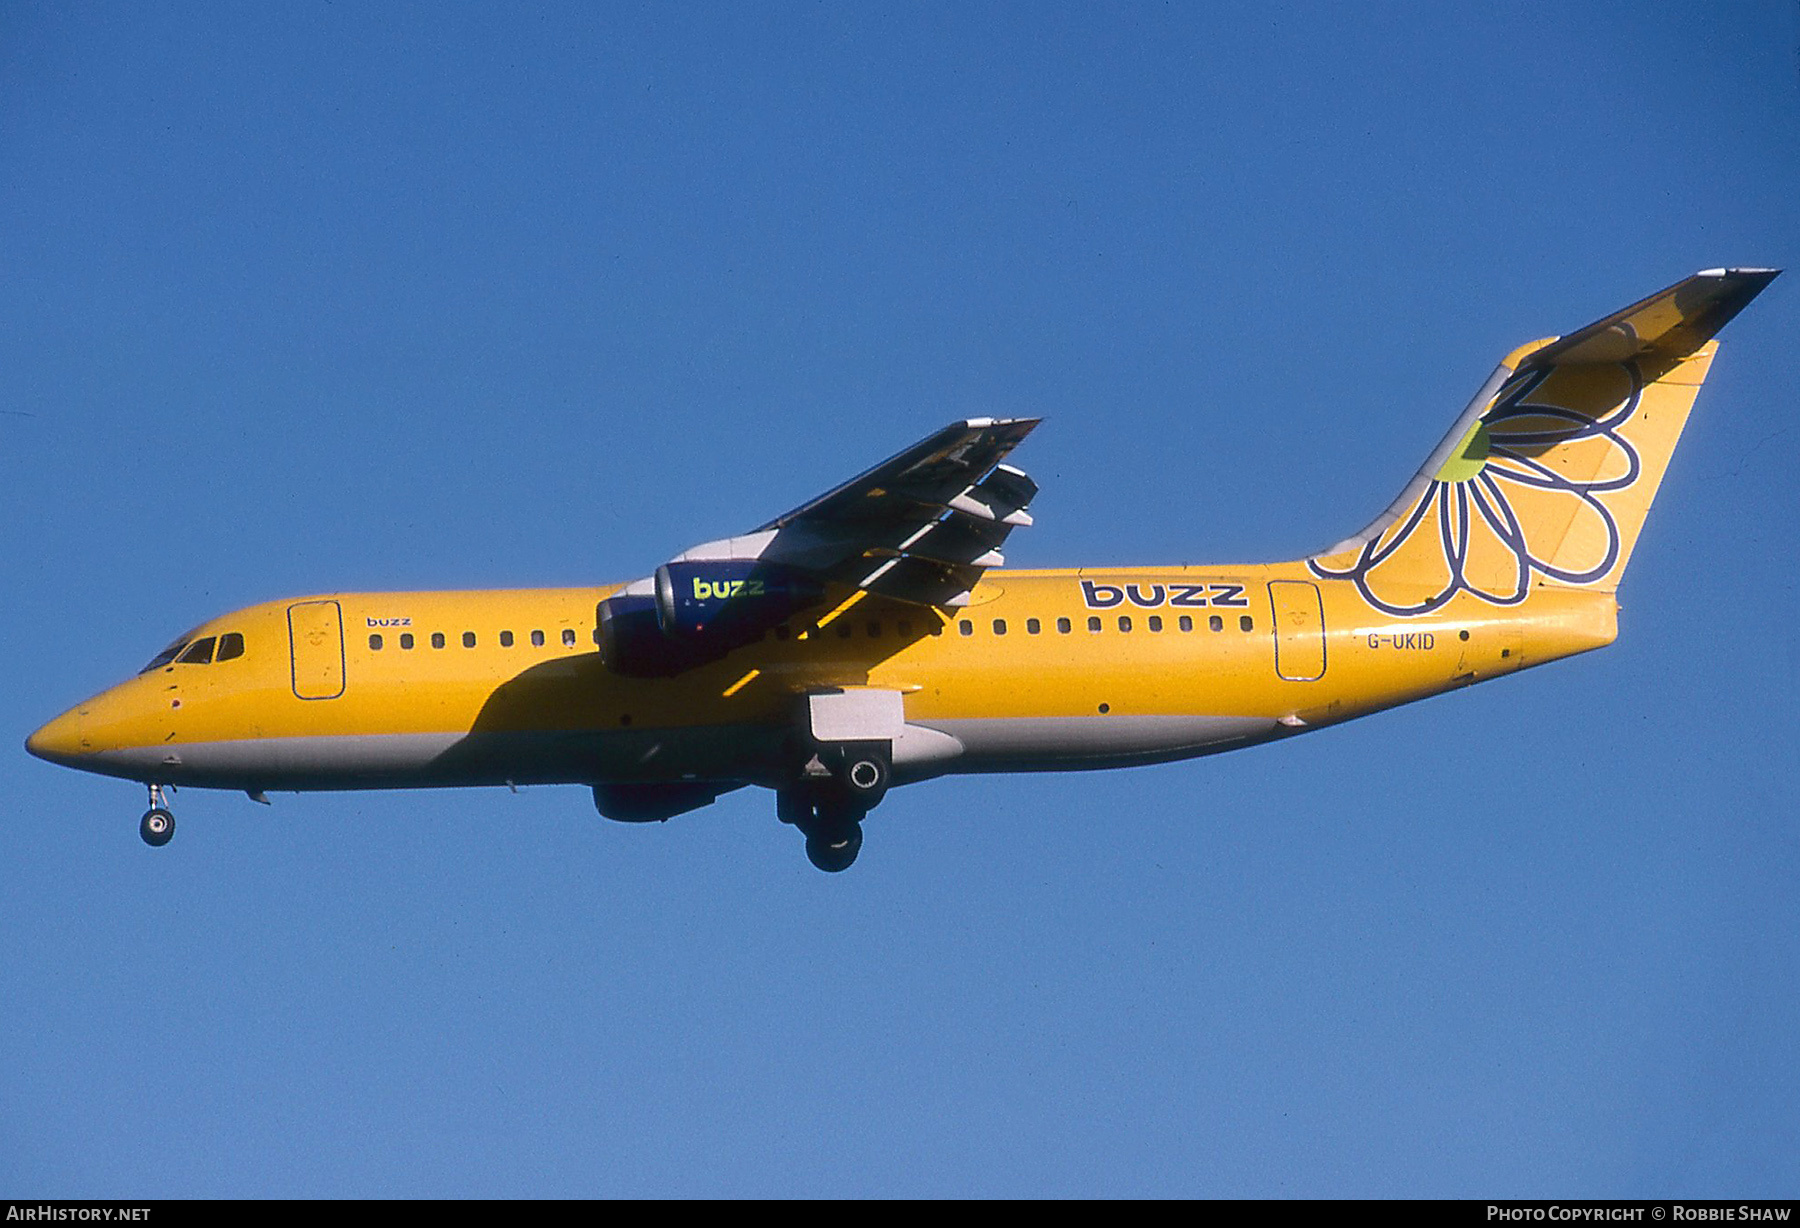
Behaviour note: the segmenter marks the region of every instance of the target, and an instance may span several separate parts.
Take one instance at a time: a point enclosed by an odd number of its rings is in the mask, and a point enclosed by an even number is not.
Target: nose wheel
[[[146,844],[156,848],[165,845],[172,839],[175,829],[175,819],[166,802],[162,785],[149,785],[150,807],[140,820],[140,835]]]

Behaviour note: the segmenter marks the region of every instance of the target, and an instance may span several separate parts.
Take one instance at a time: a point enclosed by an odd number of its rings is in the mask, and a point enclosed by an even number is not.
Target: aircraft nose
[[[33,755],[51,762],[65,765],[73,762],[82,752],[79,709],[72,709],[44,725],[26,739],[26,749]]]

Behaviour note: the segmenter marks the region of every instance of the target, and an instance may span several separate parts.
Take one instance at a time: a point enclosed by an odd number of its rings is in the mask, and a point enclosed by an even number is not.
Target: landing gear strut
[[[818,790],[796,785],[777,793],[777,813],[782,820],[797,827],[805,837],[805,853],[815,867],[829,873],[841,872],[853,864],[861,848],[863,836],[861,822],[867,812],[866,808],[839,796],[821,796]]]
[[[150,807],[140,820],[140,835],[145,842],[155,848],[165,845],[172,839],[175,828],[175,818],[166,803],[163,786],[156,784],[148,785]]]
[[[806,838],[806,855],[815,867],[829,873],[841,872],[854,863],[862,845],[862,819],[885,795],[891,778],[891,753],[886,742],[849,742],[817,749],[802,769],[800,780],[777,793],[777,813],[782,821],[796,826]]]

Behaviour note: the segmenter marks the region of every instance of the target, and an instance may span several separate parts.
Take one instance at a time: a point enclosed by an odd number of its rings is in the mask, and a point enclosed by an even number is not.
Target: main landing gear
[[[140,820],[140,835],[145,842],[154,847],[166,845],[172,838],[175,830],[175,819],[166,802],[163,785],[152,784],[148,786],[150,807]]]
[[[829,873],[842,872],[855,862],[863,842],[862,819],[884,796],[891,778],[891,757],[887,743],[848,743],[819,748],[802,768],[799,781],[777,792],[777,817],[803,832],[807,857],[816,868]]]
[[[794,786],[777,793],[777,813],[782,821],[796,826],[805,837],[805,854],[815,867],[829,873],[841,872],[854,863],[862,845],[863,836],[861,821],[868,811],[841,798],[825,798],[803,786]]]

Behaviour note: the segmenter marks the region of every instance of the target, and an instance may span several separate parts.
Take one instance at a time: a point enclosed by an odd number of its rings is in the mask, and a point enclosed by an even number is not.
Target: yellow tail
[[[1564,338],[1529,343],[1507,357],[1394,504],[1366,530],[1308,561],[1318,576],[1353,580],[1369,604],[1395,616],[1430,614],[1462,595],[1497,606],[1520,605],[1540,586],[1562,586],[1607,593],[1615,591],[1717,346],[1711,338],[1778,274],[1774,269],[1707,270]]]

